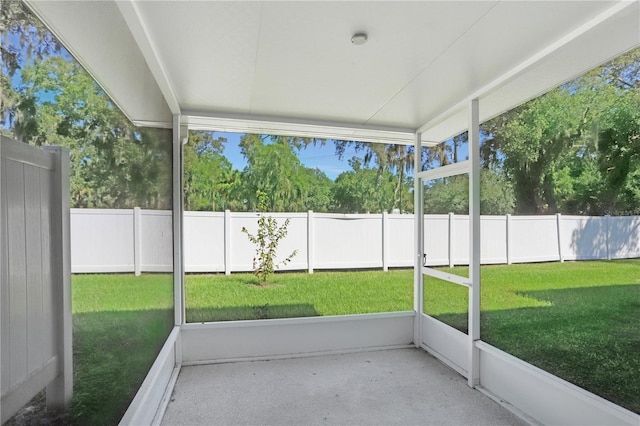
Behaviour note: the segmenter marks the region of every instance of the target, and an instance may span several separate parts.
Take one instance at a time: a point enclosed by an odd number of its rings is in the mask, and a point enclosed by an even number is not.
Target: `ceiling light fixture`
[[[367,40],[368,38],[366,33],[357,33],[352,36],[351,40],[352,44],[356,45],[360,45],[364,44]]]

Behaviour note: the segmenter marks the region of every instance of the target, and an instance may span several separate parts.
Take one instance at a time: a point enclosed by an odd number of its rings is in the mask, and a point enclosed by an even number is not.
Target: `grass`
[[[145,275],[138,277],[130,275],[74,275],[72,279],[74,370],[74,393],[67,419],[73,424],[84,425],[110,425],[117,424],[130,403],[173,326],[173,278],[169,275]]]
[[[482,267],[482,339],[493,345],[636,412],[640,412],[640,331],[640,260],[589,262],[488,266]],[[69,417],[70,423],[100,425],[118,423],[173,325],[173,303],[172,280],[169,275],[78,275],[73,277],[74,343],[75,392]],[[214,275],[187,275],[186,280],[187,320],[191,322],[367,313],[411,310],[413,306],[413,270],[393,270],[389,271],[290,273],[276,274],[268,286],[258,286],[252,274]],[[467,296],[465,288],[429,278],[425,280],[425,311],[462,331],[466,331]],[[455,268],[454,273],[466,274],[466,268]]]
[[[273,283],[262,286],[258,285],[255,276],[251,274],[213,275],[188,275],[185,280],[186,292],[187,322],[196,322],[257,319],[339,315],[412,310],[413,306],[413,293],[412,274],[405,271],[364,271],[360,272],[324,272],[312,274],[302,273],[283,273],[272,276]]]
[[[488,266],[482,268],[481,329],[483,340],[511,354],[633,411],[640,413],[640,333],[640,260],[619,260],[614,261]],[[467,331],[467,300],[465,288],[430,279],[425,281],[425,312],[462,331]],[[455,268],[454,272],[462,275],[467,274],[467,268]]]

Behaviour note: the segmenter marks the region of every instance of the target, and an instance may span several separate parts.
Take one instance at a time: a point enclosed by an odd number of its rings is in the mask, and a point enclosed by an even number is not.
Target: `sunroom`
[[[638,416],[487,344],[480,336],[480,124],[640,45],[640,3],[636,1],[486,1],[346,2],[118,1],[27,1],[28,5],[113,99],[126,116],[138,126],[173,129],[173,211],[174,328],[123,420],[122,424],[160,424],[183,366],[284,359],[420,347],[466,378],[467,385],[489,396],[526,421],[545,424],[638,424]],[[361,315],[208,323],[185,322],[182,180],[182,149],[190,130],[237,132],[410,145],[415,146],[415,218],[423,217],[423,182],[461,174],[469,175],[469,277],[461,277],[425,267],[425,221],[416,219],[414,226],[414,306],[412,311]],[[468,333],[463,333],[424,313],[424,275],[468,288]],[[436,145],[468,130],[469,160],[431,170],[421,171],[420,147]]]

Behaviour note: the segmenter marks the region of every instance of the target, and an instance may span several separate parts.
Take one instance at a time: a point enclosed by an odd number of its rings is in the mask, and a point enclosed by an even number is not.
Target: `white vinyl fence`
[[[5,422],[33,397],[46,387],[47,406],[62,407],[71,400],[72,393],[72,340],[69,232],[69,187],[68,150],[49,146],[44,150],[1,137],[1,215],[1,316],[1,371],[0,375],[1,393],[1,423]]]
[[[281,260],[297,249],[297,254],[283,270],[380,268],[413,267],[413,215],[393,214],[330,214],[308,212],[304,213],[269,213],[281,224],[289,217],[288,236],[281,241],[278,250]],[[520,263],[550,261],[633,258],[640,257],[640,216],[613,217],[557,216],[485,216],[481,218],[482,264]],[[172,272],[172,250],[171,215],[169,211],[134,210],[71,209],[72,269],[73,273],[126,272]],[[255,249],[241,229],[245,227],[253,234],[257,228],[258,213],[236,213],[226,212],[184,212],[185,272],[235,272],[251,270]],[[425,252],[427,265],[468,265],[468,216],[450,215],[425,215]]]

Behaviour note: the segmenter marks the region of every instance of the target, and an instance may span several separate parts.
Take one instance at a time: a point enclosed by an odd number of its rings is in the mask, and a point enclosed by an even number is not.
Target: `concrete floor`
[[[279,360],[246,362],[183,367],[178,378],[172,397],[162,421],[163,425],[391,425],[527,425],[524,421],[481,393],[468,387],[464,378],[422,350],[416,349],[391,350]]]

